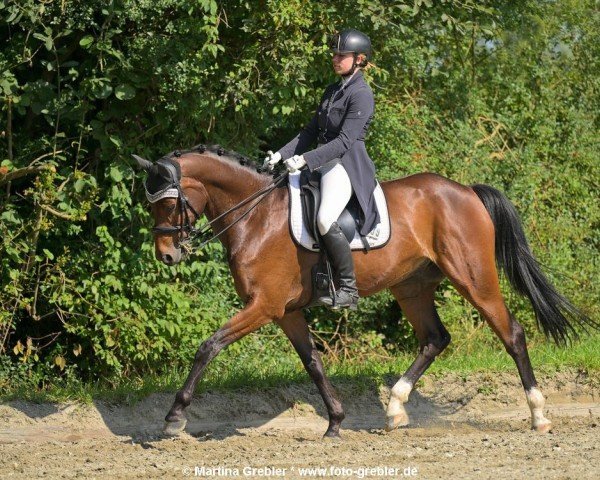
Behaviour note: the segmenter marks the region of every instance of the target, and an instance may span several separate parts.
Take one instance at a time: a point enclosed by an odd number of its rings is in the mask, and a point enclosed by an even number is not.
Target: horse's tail
[[[518,214],[514,206],[503,193],[492,187],[478,184],[470,186],[481,200],[489,214],[495,227],[495,250],[496,260],[500,268],[503,269],[512,287],[519,293],[528,297],[533,307],[537,323],[547,337],[551,336],[557,344],[563,344],[572,337],[578,337],[572,323],[578,324],[583,327],[590,326],[594,328],[600,327],[597,323],[578,309],[556,290],[544,274],[530,249]]]

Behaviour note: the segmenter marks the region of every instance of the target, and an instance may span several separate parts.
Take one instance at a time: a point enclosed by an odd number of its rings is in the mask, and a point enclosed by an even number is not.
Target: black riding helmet
[[[365,62],[362,63],[358,66],[365,67],[371,56],[371,42],[368,36],[358,30],[352,29],[345,29],[331,38],[330,45],[330,49],[334,54],[337,53],[343,54],[348,53],[354,53],[355,57],[359,54],[364,54],[366,58]]]

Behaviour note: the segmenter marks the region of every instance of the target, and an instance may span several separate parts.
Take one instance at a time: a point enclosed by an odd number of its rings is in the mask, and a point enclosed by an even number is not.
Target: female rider
[[[340,81],[327,87],[315,114],[312,119],[298,135],[276,153],[270,152],[264,163],[271,168],[283,159],[288,171],[294,172],[306,166],[312,171],[321,171],[321,202],[317,217],[317,225],[330,261],[339,278],[339,288],[333,297],[321,297],[320,302],[334,309],[343,308],[356,309],[358,296],[350,246],[337,221],[354,193],[361,208],[361,218],[360,235],[366,235],[380,222],[373,195],[376,185],[374,164],[367,154],[364,143],[365,136],[374,111],[374,99],[372,91],[364,79],[362,70],[367,64],[371,54],[371,43],[368,36],[354,29],[347,29],[334,36],[330,45],[333,56],[333,70],[342,77]]]

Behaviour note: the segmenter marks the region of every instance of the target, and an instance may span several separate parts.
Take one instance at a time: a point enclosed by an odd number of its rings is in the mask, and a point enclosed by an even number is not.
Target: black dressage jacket
[[[362,71],[358,70],[347,83],[338,82],[328,86],[325,91],[315,114],[311,120],[297,136],[279,150],[283,160],[302,153],[310,171],[318,170],[331,161],[340,161],[347,172],[355,195],[362,211],[361,235],[367,235],[380,221],[373,194],[376,185],[374,165],[365,148],[364,142],[368,127],[374,113],[374,97],[371,89],[364,79]]]

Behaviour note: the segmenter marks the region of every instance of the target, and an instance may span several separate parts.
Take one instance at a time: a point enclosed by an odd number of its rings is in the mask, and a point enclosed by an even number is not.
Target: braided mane
[[[221,157],[224,157],[231,161],[236,162],[240,165],[248,167],[261,174],[268,175],[268,173],[262,170],[262,165],[251,159],[237,152],[226,149],[219,145],[211,145],[199,144],[188,150],[174,150],[161,158],[171,160],[179,157],[185,154],[192,153],[203,153],[208,152],[213,153]]]

